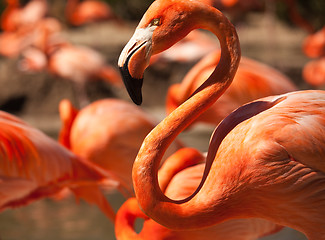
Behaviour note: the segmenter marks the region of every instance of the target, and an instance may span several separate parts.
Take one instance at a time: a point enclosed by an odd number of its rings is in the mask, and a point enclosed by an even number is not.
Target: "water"
[[[54,201],[50,199],[44,199],[31,204],[25,207],[7,210],[0,214],[0,239],[3,240],[89,240],[114,240],[115,238],[113,225],[95,206],[91,206],[83,202],[77,205],[73,198],[68,198],[60,201]],[[288,228],[286,228],[280,232],[269,237],[260,238],[263,240],[307,240],[302,234]],[[109,197],[116,207],[123,201],[118,194]]]
[[[7,210],[0,214],[0,239],[3,240],[89,240],[114,240],[115,238],[113,225],[95,206],[91,206],[83,202],[76,204],[73,198],[68,198],[60,201],[54,201],[50,199],[44,199],[36,202],[25,207]],[[264,240],[307,240],[302,234],[288,228],[286,228],[278,233],[269,237],[261,238]],[[116,207],[123,201],[118,194],[109,197]]]
[[[2,240],[59,240],[106,240],[115,239],[114,234],[114,226],[96,206],[91,206],[83,202],[76,204],[74,198],[70,197],[59,201],[54,201],[50,199],[44,199],[31,204],[25,207],[7,210],[0,214],[0,235]],[[123,201],[119,195],[109,196],[109,198],[116,206]]]

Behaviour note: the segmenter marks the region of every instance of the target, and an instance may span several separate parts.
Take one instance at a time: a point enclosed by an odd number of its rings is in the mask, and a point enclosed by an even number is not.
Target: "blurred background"
[[[235,5],[231,7],[219,6],[235,25],[239,35],[242,49],[242,55],[259,61],[273,67],[286,75],[301,89],[324,89],[325,76],[322,74],[324,82],[316,85],[306,81],[302,74],[303,68],[312,58],[304,53],[303,44],[306,37],[322,29],[325,22],[325,0],[298,0],[294,1],[286,0],[257,0]],[[15,114],[53,138],[57,139],[61,124],[58,111],[59,102],[64,98],[71,100],[74,105],[79,107],[80,102],[76,93],[74,80],[68,79],[42,66],[36,69],[32,69],[32,65],[24,65],[24,60],[28,59],[25,41],[21,42],[26,33],[21,33],[11,37],[7,40],[0,36],[0,110]],[[74,199],[65,199],[59,202],[45,199],[22,208],[6,210],[0,214],[0,240],[40,239],[85,240],[115,239],[113,227],[109,220],[96,208],[82,203],[76,204]],[[67,0],[47,0],[48,9],[45,16],[56,19],[60,25],[60,38],[73,44],[88,47],[101,54],[106,64],[117,70],[117,59],[122,49],[133,33],[138,22],[152,1],[144,0],[102,0],[109,6],[113,16],[104,20],[81,24],[74,24],[66,17]],[[152,64],[145,73],[143,109],[161,121],[165,115],[165,98],[168,87],[173,83],[181,82],[186,72],[203,56],[199,56],[188,60],[163,59]],[[90,102],[104,98],[119,98],[131,102],[124,89],[104,81],[86,81],[85,86],[86,94]],[[195,146],[203,151],[207,150],[208,142],[213,128],[205,125],[199,125],[180,136],[188,146]],[[290,229],[286,229],[274,236],[262,239],[296,240],[305,239],[303,235]],[[122,196],[117,194],[106,196],[113,200],[116,210],[124,200]],[[7,0],[2,0],[0,4],[1,15],[7,6]],[[30,1],[20,1],[20,7],[26,6]],[[212,39],[218,47],[217,40],[209,35]],[[152,89],[160,89],[153,94]],[[2,29],[1,36],[6,32]]]

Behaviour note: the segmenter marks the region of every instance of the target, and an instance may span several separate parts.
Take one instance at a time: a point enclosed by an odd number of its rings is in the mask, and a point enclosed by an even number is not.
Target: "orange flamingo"
[[[313,58],[319,58],[309,62],[304,66],[302,74],[306,82],[315,87],[323,86],[325,82],[325,26],[322,29],[315,33],[308,36],[304,41],[303,46],[303,50],[306,56]]]
[[[78,100],[81,107],[86,106],[89,102],[85,87],[87,81],[101,79],[116,87],[122,87],[122,80],[118,72],[111,66],[107,64],[103,55],[89,47],[73,45],[65,41],[60,40],[55,43],[50,43],[46,53],[48,57],[48,68],[49,72],[62,78],[72,81],[76,90]]]
[[[19,28],[17,31],[9,32],[2,32],[0,35],[0,54],[7,57],[16,57],[29,47],[34,47],[39,49],[44,52],[51,38],[55,37],[60,35],[61,29],[61,25],[57,19],[51,18],[44,18],[35,23],[35,24]]]
[[[29,26],[35,24],[46,15],[47,11],[47,5],[46,0],[32,0],[26,5],[22,7],[20,5],[19,0],[7,0],[7,7],[4,11],[1,17],[1,26],[4,31],[15,31],[22,27]]]
[[[197,118],[195,122],[204,122],[212,125],[216,125],[238,107],[243,104],[262,97],[289,92],[297,90],[293,83],[285,76],[276,70],[268,66],[248,58],[242,57],[238,70],[231,85],[219,99],[215,104]],[[218,63],[220,58],[220,51],[218,50],[208,55],[192,68],[180,84],[175,84],[170,87],[167,94],[166,105],[167,113],[170,113],[188,99],[193,92],[198,88],[213,71],[213,70]]]
[[[117,240],[140,239],[142,240],[147,239],[172,239],[176,240],[187,239],[213,239],[242,240],[252,240],[279,231],[282,227],[268,221],[260,219],[242,219],[230,220],[220,224],[215,225],[209,228],[197,230],[177,231],[166,228],[150,219],[141,211],[135,198],[129,198],[119,209],[116,216],[115,229]],[[204,158],[202,154],[196,150],[191,148],[184,148],[179,150],[168,158],[164,163],[158,174],[160,187],[169,198],[176,199],[182,199],[191,195],[199,184],[203,174],[204,168]],[[137,218],[141,218],[145,219],[141,232],[138,235],[133,228],[134,223]]]
[[[83,1],[75,0],[68,0],[67,3],[65,11],[66,18],[71,25],[76,26],[80,26],[88,23],[95,22],[112,19],[116,19],[116,17],[113,11],[109,5],[104,2],[93,0],[87,0]]]
[[[225,9],[233,9],[237,8],[237,10],[238,12],[240,8],[242,12],[243,11],[246,11],[254,9],[261,9],[263,5],[260,1],[256,0],[215,0],[213,1],[209,1],[215,6],[219,8],[219,7]]]
[[[59,142],[76,154],[108,171],[117,178],[124,188],[119,188],[123,192],[127,192],[133,194],[132,177],[131,179],[132,165],[142,142],[145,137],[156,125],[156,121],[141,109],[127,102],[116,99],[103,99],[94,102],[81,110],[76,109],[68,100],[61,101],[59,108],[62,125],[59,137]],[[183,145],[179,142],[172,146],[166,155],[170,155]]]
[[[158,62],[178,62],[182,63],[193,62],[197,61],[215,49],[216,41],[206,34],[198,30],[191,32],[183,39],[176,44],[171,48],[161,53],[154,56],[150,59],[150,64],[154,64]]]
[[[324,85],[325,83],[325,55],[324,57],[308,62],[304,67],[302,72],[304,80],[311,85],[315,87],[319,87]]]
[[[71,190],[77,198],[81,198],[85,200],[89,203],[95,203],[114,223],[115,213],[106,200],[99,187],[102,185],[106,187],[113,188],[118,184],[115,180],[109,181],[107,179],[108,173],[96,166],[81,159],[41,132],[25,123],[21,120],[7,113],[0,111],[0,123],[1,127],[0,138],[0,211],[10,208],[22,206],[38,199],[55,195],[67,188]]]
[[[119,62],[127,90],[135,103],[140,104],[142,100],[141,89],[143,73],[148,64],[150,56],[166,49],[196,28],[202,28],[211,31],[218,37],[221,47],[221,57],[218,65],[210,76],[195,92],[191,97],[169,115],[148,134],[141,147],[133,166],[132,176],[136,198],[141,208],[151,219],[166,227],[174,229],[196,229],[211,226],[234,218],[263,218],[283,226],[287,226],[302,232],[311,240],[325,239],[324,219],[325,207],[324,185],[325,179],[324,151],[325,147],[325,92],[314,90],[288,93],[283,95],[264,98],[243,106],[235,111],[220,123],[211,138],[204,172],[200,185],[190,197],[180,200],[174,200],[165,196],[159,187],[157,173],[161,157],[174,138],[198,116],[218,99],[232,82],[240,61],[240,46],[235,28],[220,11],[198,1],[172,0],[156,0],[149,8],[141,20],[134,34],[121,53]]]
[[[324,27],[315,33],[310,35],[306,37],[303,43],[303,51],[307,57],[314,58],[320,57],[325,55],[325,25]]]
[[[43,51],[37,48],[33,47],[30,47],[21,52],[21,58],[18,63],[18,69],[24,72],[39,72],[47,68],[47,58]]]

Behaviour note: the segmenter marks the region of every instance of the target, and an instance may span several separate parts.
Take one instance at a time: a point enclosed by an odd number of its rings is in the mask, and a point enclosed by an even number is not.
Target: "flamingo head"
[[[191,23],[195,21],[195,13],[198,17],[202,5],[207,5],[198,1],[186,0],[171,0],[167,1],[163,0],[156,0],[149,8],[142,18],[133,35],[122,51],[118,62],[122,75],[124,83],[129,94],[132,99],[136,104],[140,105],[142,101],[142,96],[141,91],[143,80],[143,74],[149,63],[150,57],[167,49],[186,36],[191,31],[196,28],[195,24]]]

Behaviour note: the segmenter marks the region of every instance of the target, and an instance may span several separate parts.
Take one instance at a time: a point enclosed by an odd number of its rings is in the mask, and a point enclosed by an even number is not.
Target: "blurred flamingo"
[[[314,58],[320,57],[325,55],[325,25],[324,27],[315,33],[308,35],[305,39],[303,43],[303,51],[307,57]]]
[[[231,85],[219,99],[219,100],[197,118],[194,122],[201,122],[216,125],[234,110],[243,104],[259,98],[276,94],[280,94],[297,90],[294,84],[288,78],[278,71],[266,65],[248,58],[242,57],[237,72]],[[207,78],[213,71],[219,62],[220,58],[220,51],[218,50],[209,54],[192,68],[184,78],[182,83],[174,84],[168,90],[166,102],[166,108],[168,115],[170,113],[188,99],[191,95]]]
[[[197,61],[215,49],[216,41],[204,32],[196,30],[191,32],[183,39],[177,43],[171,48],[161,53],[154,56],[150,59],[150,64],[154,64],[164,62],[172,62],[187,63],[191,63]]]
[[[1,32],[0,35],[0,54],[3,56],[10,58],[16,57],[25,49],[30,46],[33,42],[33,36],[30,31],[30,30],[26,28],[23,28],[13,32]]]
[[[31,26],[35,24],[45,16],[47,12],[47,5],[46,0],[32,0],[28,2],[25,6],[21,6],[19,0],[6,0],[7,6],[1,16],[1,26],[3,31],[15,31],[22,27]]]
[[[10,114],[0,111],[0,123],[1,127],[0,140],[0,212],[8,208],[20,207],[42,198],[54,196],[67,188],[71,190],[77,198],[81,198],[92,204],[96,204],[114,223],[115,214],[100,189],[101,184],[107,188],[115,188],[118,183],[114,180],[108,181],[107,179],[108,173],[96,166],[78,157],[38,130],[30,126],[26,123]]]
[[[43,53],[51,38],[56,37],[61,34],[61,25],[57,19],[53,18],[43,18],[33,25],[24,26],[15,31],[11,32],[2,32],[0,35],[0,54],[6,57],[16,57],[23,53],[26,49],[30,47],[37,48]]]
[[[180,231],[173,230],[166,228],[150,219],[141,211],[135,198],[129,198],[119,209],[116,216],[115,229],[117,240],[140,239],[154,239],[158,240],[167,239],[181,240],[192,239],[208,239],[247,240],[251,240],[279,231],[282,227],[268,221],[260,219],[242,219],[230,220],[204,229]],[[164,163],[158,174],[160,187],[167,197],[174,199],[182,199],[188,197],[195,191],[201,180],[204,170],[204,156],[196,150],[191,148],[184,148],[179,150],[168,158]],[[134,223],[137,218],[142,218],[145,220],[141,231],[138,235],[134,229]]]
[[[66,100],[61,100],[59,108],[62,125],[59,137],[59,142],[76,154],[106,170],[117,179],[118,179],[122,186],[119,190],[129,193],[128,195],[133,195],[133,190],[131,174],[132,170],[132,165],[142,142],[146,135],[153,129],[156,124],[154,119],[141,109],[127,102],[116,99],[102,99],[92,103],[80,111],[72,105],[70,101]],[[170,147],[166,155],[168,156],[182,146],[181,142],[177,142]]]
[[[325,83],[325,56],[319,59],[313,60],[309,62],[304,66],[302,74],[303,74],[303,77],[306,82],[315,87],[320,87],[324,85]]]
[[[218,37],[221,47],[221,58],[217,67],[209,77],[192,95],[189,99],[171,113],[148,134],[141,147],[133,166],[132,176],[136,198],[141,208],[151,219],[168,228],[179,230],[205,228],[234,218],[262,218],[284,226],[288,226],[304,233],[311,240],[325,239],[324,219],[325,209],[325,197],[324,193],[325,171],[324,159],[325,155],[325,92],[312,90],[295,92],[264,98],[243,106],[236,110],[220,123],[211,138],[204,173],[199,186],[190,197],[180,200],[174,200],[166,197],[159,187],[157,176],[160,160],[165,150],[177,135],[218,99],[232,82],[240,61],[240,47],[235,28],[220,11],[198,1],[172,0],[156,0],[149,8],[141,20],[134,34],[121,53],[119,63],[127,90],[135,103],[140,104],[142,100],[141,89],[143,73],[148,65],[150,56],[166,49],[196,28],[202,28],[211,31]]]
[[[39,72],[44,70],[47,66],[47,58],[43,51],[37,48],[34,47],[30,47],[21,52],[21,58],[18,63],[18,69],[24,72]]]
[[[72,81],[76,90],[77,98],[81,107],[86,106],[89,102],[86,90],[86,82],[92,80],[103,80],[118,88],[122,86],[122,80],[119,74],[115,68],[106,63],[105,57],[98,52],[88,47],[79,45],[74,45],[65,41],[58,41],[57,43],[51,44],[47,51],[48,61],[48,71],[53,74],[61,78]]]
[[[87,0],[83,1],[77,0],[68,0],[66,6],[65,12],[66,18],[71,25],[76,26],[80,26],[89,23],[95,22],[112,19],[117,19],[111,8],[107,3],[95,0]]]
[[[263,5],[264,4],[257,0],[215,0],[211,1],[212,3],[212,5],[219,9],[234,11],[238,13],[239,15],[240,11],[245,12],[257,9],[262,9]]]
[[[313,60],[306,64],[303,69],[303,76],[305,81],[311,85],[315,87],[319,87],[325,84],[325,26],[317,32],[306,37],[303,44],[303,50],[306,56],[313,58],[319,58],[314,60]]]

